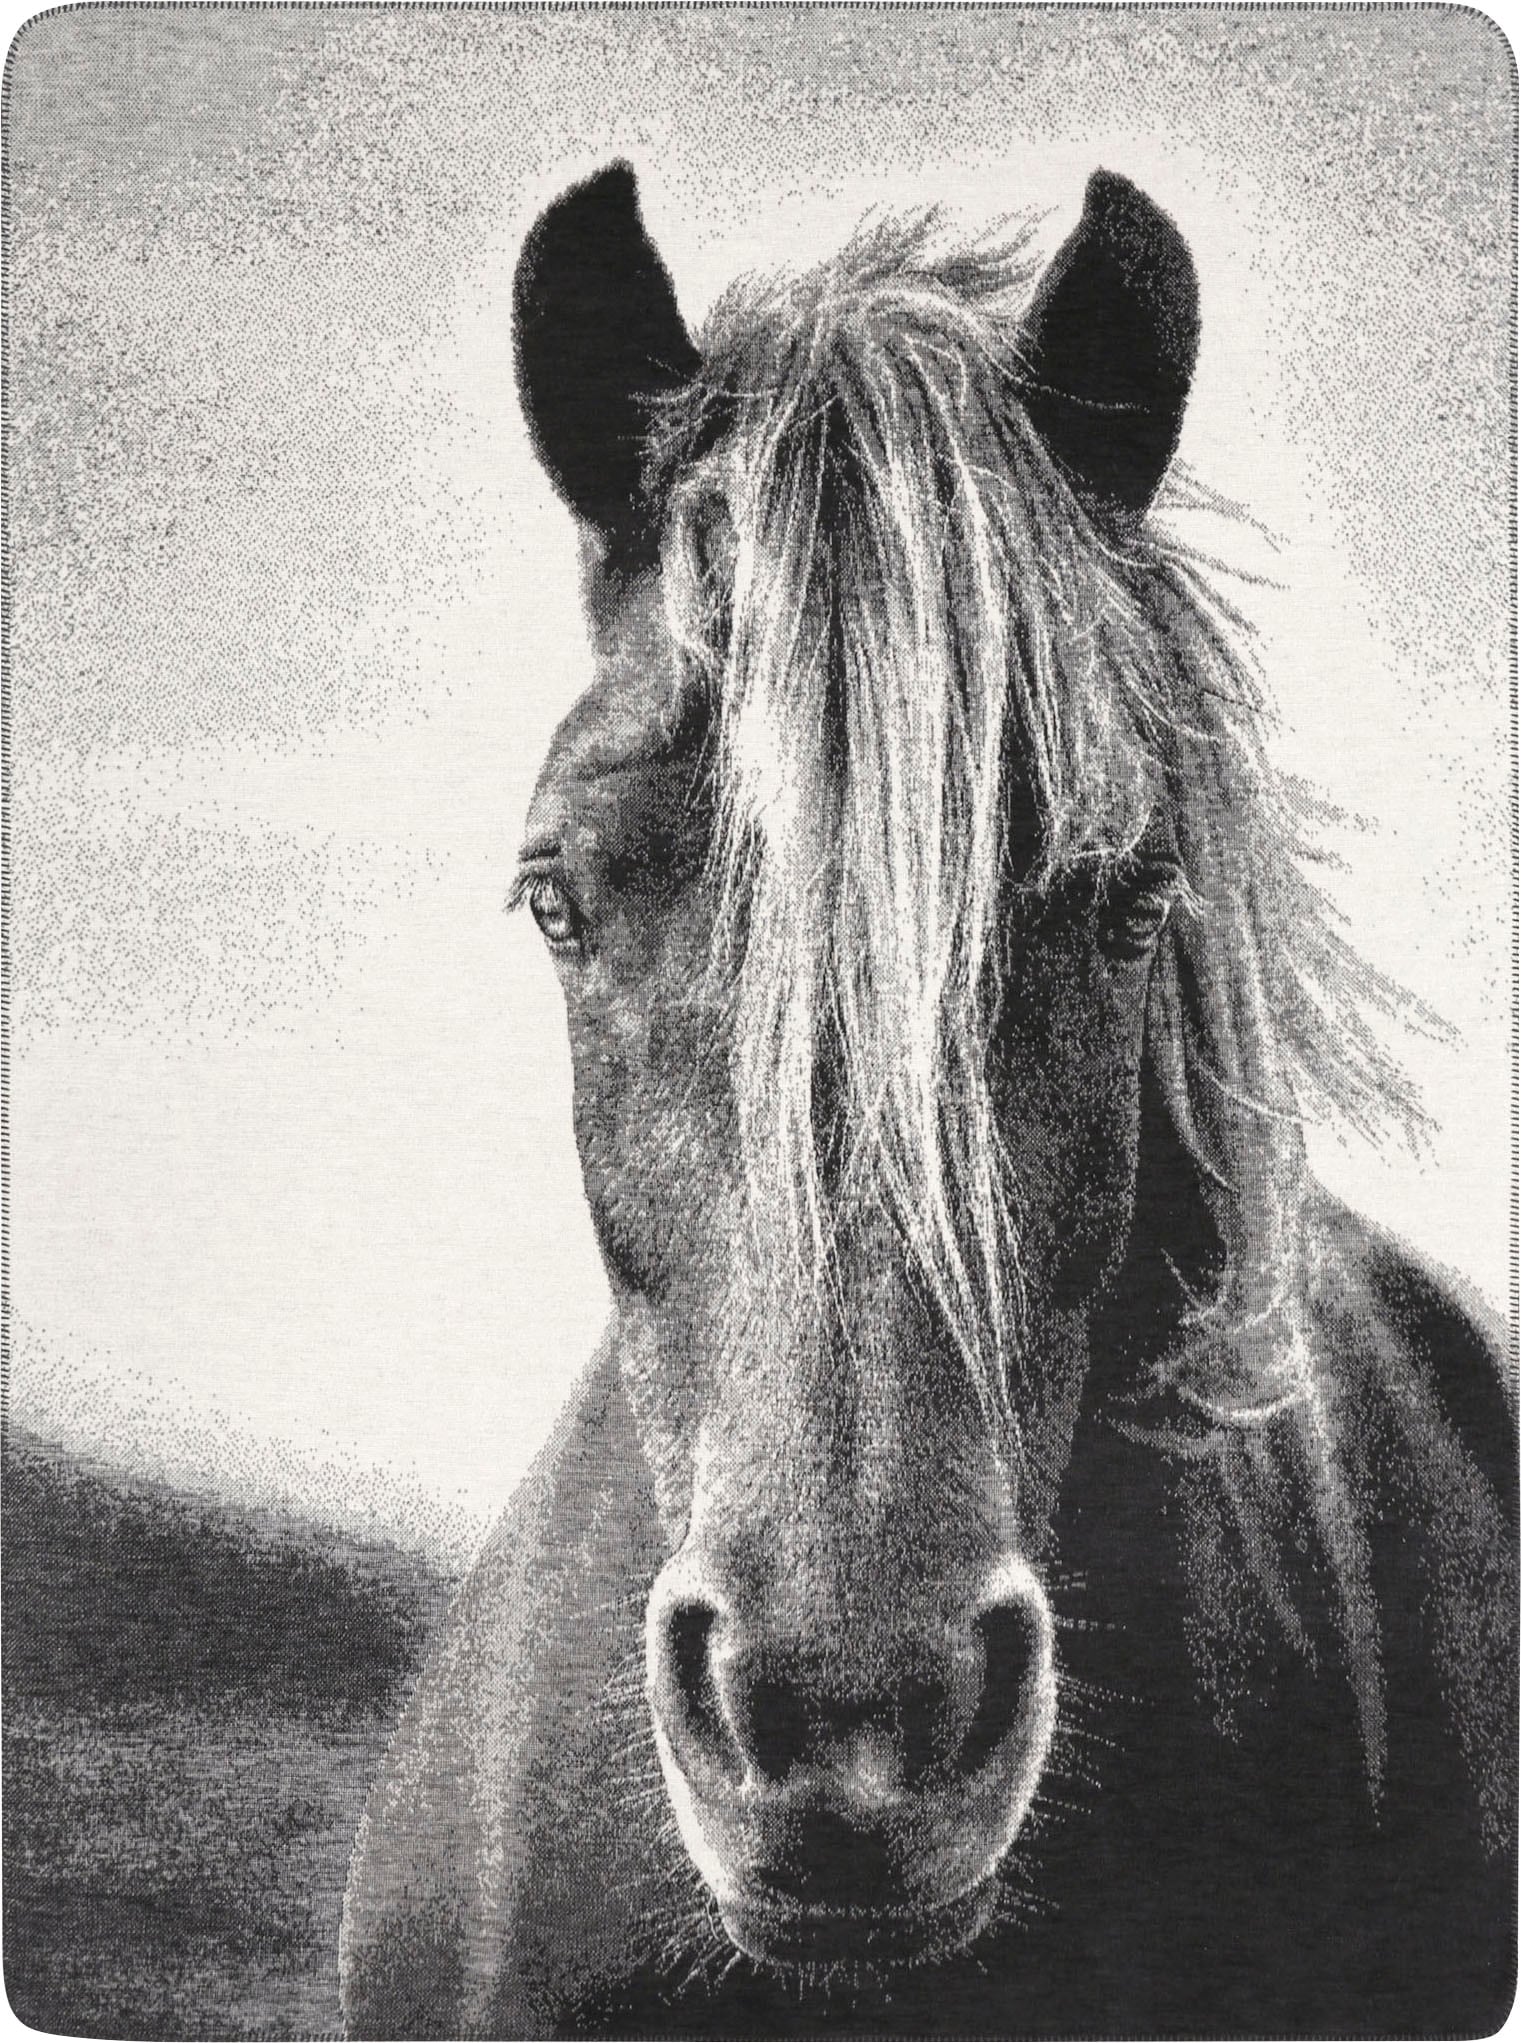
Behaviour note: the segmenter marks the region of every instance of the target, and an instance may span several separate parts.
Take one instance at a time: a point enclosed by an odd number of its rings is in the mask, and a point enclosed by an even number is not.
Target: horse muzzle
[[[1025,1563],[1006,1555],[951,1615],[920,1616],[916,1623],[873,1626],[844,1611],[803,1623],[751,1613],[686,1551],[662,1570],[650,1599],[646,1633],[649,1700],[666,1784],[686,1847],[713,1893],[733,1943],[755,1958],[781,1966],[853,1961],[884,1969],[955,1950],[976,1935],[986,1920],[995,1872],[1025,1819],[1047,1753],[1055,1717],[1054,1631],[1046,1595]]]

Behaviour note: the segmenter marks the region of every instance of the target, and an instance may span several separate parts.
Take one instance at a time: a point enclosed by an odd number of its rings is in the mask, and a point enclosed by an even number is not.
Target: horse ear
[[[1196,272],[1189,250],[1175,224],[1127,178],[1101,170],[1088,183],[1082,220],[1051,263],[1020,331],[1021,401],[1044,442],[1079,491],[1100,512],[1125,521],[1141,517],[1154,497],[1177,444],[1197,353],[1199,322]]]
[[[679,314],[672,282],[641,221],[635,173],[620,161],[563,194],[538,219],[519,258],[514,287],[515,360],[520,398],[537,453],[561,497],[616,550],[637,552],[650,538],[641,474],[652,402],[682,387],[701,362]]]

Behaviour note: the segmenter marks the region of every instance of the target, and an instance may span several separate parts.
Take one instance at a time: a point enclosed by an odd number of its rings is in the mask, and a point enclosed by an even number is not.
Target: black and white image
[[[101,8],[38,15],[13,44],[5,83],[11,1342],[5,1427],[4,1968],[12,2010],[44,2032],[106,2036],[1486,2036],[1507,2019],[1516,1979],[1517,1540],[1513,1235],[1515,59],[1496,25],[1468,10]]]

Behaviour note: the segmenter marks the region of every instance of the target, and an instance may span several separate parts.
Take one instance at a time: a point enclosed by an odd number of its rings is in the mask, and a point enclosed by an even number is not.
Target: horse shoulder
[[[357,2037],[477,2034],[506,2025],[523,2034],[543,2033],[554,2020],[555,1954],[543,1952],[546,1891],[557,1879],[546,1841],[573,1824],[566,1758],[597,1724],[610,1679],[637,1649],[643,1601],[634,1592],[650,1578],[654,1517],[647,1479],[610,1338],[579,1383],[550,1441],[518,1489],[455,1599],[371,1793],[355,1850],[345,1905],[341,1960],[346,2030]],[[562,1892],[550,1918],[572,1926],[577,1914]],[[504,2002],[504,1978],[521,1974]]]
[[[1403,1786],[1429,1810],[1437,1743],[1462,1755],[1457,1774],[1488,1856],[1512,1849],[1516,1818],[1517,1443],[1513,1385],[1498,1328],[1479,1300],[1464,1296],[1461,1280],[1440,1278],[1394,1238],[1340,1208],[1327,1208],[1315,1287],[1314,1312],[1330,1359],[1336,1448],[1366,1531],[1390,1724],[1390,1798]]]

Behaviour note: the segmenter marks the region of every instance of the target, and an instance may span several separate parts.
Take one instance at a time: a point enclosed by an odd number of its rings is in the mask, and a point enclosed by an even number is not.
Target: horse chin
[[[720,1903],[720,1914],[731,1943],[748,1958],[769,1970],[810,1974],[837,1970],[857,1981],[949,1959],[976,1939],[990,1922],[998,1885],[996,1869],[952,1900],[932,1907],[873,1911],[862,1909],[803,1910],[761,1891]]]
[[[976,1940],[995,1916],[1005,1858],[1024,1822],[1047,1752],[1054,1697],[1040,1695],[1040,1731],[1015,1800],[1006,1811],[1001,1834],[988,1840],[981,1855],[948,1850],[929,1878],[941,1886],[938,1893],[902,1876],[887,1879],[875,1902],[837,1892],[826,1901],[791,1890],[787,1873],[752,1859],[743,1873],[715,1843],[711,1826],[700,1817],[690,1786],[657,1726],[656,1741],[680,1836],[736,1951],[773,1973],[804,1973],[816,1984],[834,1974],[854,1984],[950,1959]],[[921,1861],[919,1879],[929,1870]]]
[[[785,1805],[741,1816],[699,1801],[654,1712],[655,1741],[679,1835],[737,1952],[770,1972],[805,1975],[816,1986],[836,1977],[853,1985],[951,1959],[977,1939],[996,1917],[1003,1863],[1024,1825],[1048,1756],[1056,1716],[1056,1682],[1048,1644],[1025,1697],[1023,1748],[1014,1773],[989,1773],[958,1812],[961,1826],[942,1824],[939,1839],[921,1833],[915,1851],[905,1851],[901,1827],[865,1828],[857,1851],[845,1835],[832,1855],[834,1878],[820,1881],[816,1868],[799,1875],[788,1848]]]

